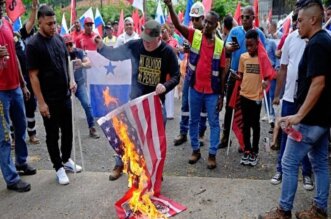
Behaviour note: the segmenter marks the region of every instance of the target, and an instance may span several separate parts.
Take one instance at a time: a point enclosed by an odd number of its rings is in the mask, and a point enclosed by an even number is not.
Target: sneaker
[[[36,168],[33,167],[28,164],[27,164],[20,166],[16,165],[16,169],[19,174],[22,175],[32,175],[36,174],[37,171]]]
[[[96,127],[91,127],[89,130],[89,135],[91,138],[98,139],[100,138],[100,136],[95,128]]]
[[[65,170],[72,172],[76,172],[75,171],[78,173],[82,171],[82,167],[76,164],[75,164],[73,160],[69,158],[69,160],[65,163],[63,165]]]
[[[35,136],[37,135],[33,135],[29,137],[29,141],[27,141],[31,144],[35,145],[40,144],[40,140]]]
[[[297,219],[326,219],[327,217],[327,213],[322,209],[318,208],[314,205],[312,205],[311,209],[298,212],[295,213]]]
[[[18,179],[20,180],[16,183],[12,185],[7,185],[7,189],[10,190],[12,190],[18,192],[26,192],[30,191],[31,187],[31,185],[30,184],[23,181],[24,180]]]
[[[263,215],[259,215],[258,218],[259,219],[291,219],[291,211],[285,211],[280,208],[276,208],[275,210],[270,210],[272,211],[267,212]]]
[[[62,185],[66,185],[69,184],[69,178],[68,178],[66,173],[63,167],[61,167],[56,173],[58,183]]]
[[[122,174],[123,170],[123,166],[115,166],[113,170],[110,174],[109,179],[111,181],[117,180]]]
[[[248,160],[249,158],[250,152],[245,152],[242,157],[240,161],[240,164],[244,165],[248,165],[249,164]]]
[[[282,181],[282,174],[280,172],[276,172],[276,173],[271,180],[270,179],[271,184],[276,185],[280,184]]]
[[[197,162],[201,157],[201,155],[200,150],[196,150],[195,152],[194,150],[190,158],[189,159],[189,164],[193,164],[197,163]]]
[[[223,132],[221,140],[218,146],[218,149],[227,148],[228,144],[228,139]]]
[[[248,160],[248,164],[252,166],[256,166],[258,162],[257,154],[255,153],[250,153]]]
[[[186,142],[187,140],[187,135],[185,134],[179,134],[174,140],[174,146],[178,146]]]
[[[207,168],[210,169],[215,169],[217,165],[216,160],[216,156],[214,155],[209,154],[207,164]]]
[[[312,178],[309,176],[303,176],[303,188],[308,191],[312,191],[314,188],[314,186]]]
[[[268,117],[269,116],[265,115],[261,118],[261,121],[268,121]]]

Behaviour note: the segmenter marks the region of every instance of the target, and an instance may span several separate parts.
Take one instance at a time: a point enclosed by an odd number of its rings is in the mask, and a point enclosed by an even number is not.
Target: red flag
[[[118,36],[123,33],[124,29],[124,13],[122,8],[120,15],[118,27],[118,31],[117,32]]]
[[[6,12],[8,16],[11,20],[13,22],[14,22],[25,12],[25,8],[23,2],[22,4],[22,0],[14,0],[16,1],[10,0],[6,0]]]
[[[258,57],[260,68],[262,80],[267,79],[267,80],[271,80],[276,78],[276,73],[274,69],[271,64],[270,60],[266,51],[261,41],[259,39],[258,50]],[[267,89],[268,90],[270,86]],[[268,84],[270,85],[270,83]]]
[[[270,8],[268,15],[268,18],[269,24],[272,20],[272,8]]]
[[[138,34],[140,33],[139,30],[139,25],[140,27],[139,21],[140,21],[138,9],[137,9],[132,12],[132,16],[131,16],[133,20],[134,24],[134,31],[138,33]]]
[[[241,108],[240,97],[239,99],[240,91],[240,87],[241,81],[237,80],[230,99],[229,102],[229,107],[233,108],[233,115],[232,130],[234,133],[238,141],[241,150],[244,151],[244,147],[243,128],[243,121]]]
[[[73,25],[77,18],[76,7],[76,0],[71,0],[71,6],[70,8],[71,12],[70,27]]]
[[[179,11],[178,16],[180,23],[182,23],[184,18],[184,15],[182,11]]]
[[[240,19],[241,13],[241,3],[239,0],[233,17],[237,22],[239,26],[241,23],[241,17]]]
[[[282,27],[283,25],[283,35],[285,35],[289,33],[291,25],[291,18],[286,18],[286,19],[283,24]]]
[[[253,5],[255,14],[255,19],[254,23],[255,27],[259,27],[259,2],[258,0],[254,0],[254,7]]]
[[[125,171],[131,175],[128,176],[134,175],[134,180],[131,187],[121,199],[115,203],[116,211],[119,218],[134,218],[137,209],[133,209],[128,202],[134,198],[134,193],[141,192],[139,197],[147,195],[153,203],[157,210],[168,217],[173,216],[178,213],[183,211],[187,208],[161,195],[162,176],[166,155],[166,136],[163,121],[161,102],[159,98],[155,93],[151,93],[131,101],[125,104],[111,112],[106,116],[100,119],[98,122],[115,151],[120,151],[117,153],[123,156]],[[125,159],[127,151],[133,148],[132,153],[136,153],[139,158],[135,161]],[[134,163],[144,170],[143,174],[138,176],[134,174],[133,169],[131,169],[131,163]],[[118,124],[121,124],[124,129],[117,130]],[[143,183],[140,182],[141,178],[146,181]]]
[[[212,0],[203,0],[202,2],[205,8],[205,14],[206,14],[211,10],[212,4]]]

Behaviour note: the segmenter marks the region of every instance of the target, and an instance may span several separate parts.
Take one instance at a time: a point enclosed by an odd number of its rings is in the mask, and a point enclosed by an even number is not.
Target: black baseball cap
[[[146,41],[151,41],[160,36],[161,32],[161,24],[154,20],[149,20],[149,21],[145,23],[143,33],[142,31],[141,38]]]

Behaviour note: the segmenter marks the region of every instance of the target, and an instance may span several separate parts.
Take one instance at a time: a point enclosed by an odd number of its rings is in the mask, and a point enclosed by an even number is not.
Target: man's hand
[[[279,105],[280,101],[280,98],[278,97],[274,97],[273,101],[273,105]]]
[[[28,101],[30,99],[31,95],[30,91],[28,90],[26,86],[25,85],[22,89],[23,94],[26,101]]]
[[[159,95],[165,92],[166,92],[166,87],[162,84],[158,83],[160,84],[157,84],[156,89],[157,90],[155,90],[157,95]]]
[[[238,44],[233,42],[229,42],[231,43],[228,43],[227,50],[230,52],[234,52],[234,51],[239,49],[240,48]]]
[[[222,109],[223,107],[223,97],[221,96],[219,96],[217,104],[217,109],[219,113]]]
[[[9,56],[9,54],[6,46],[4,45],[5,46],[0,46],[0,58],[2,58],[6,56]]]
[[[171,6],[172,6],[172,1],[170,0],[164,0],[164,2],[168,7]]]
[[[81,59],[75,59],[73,63],[74,65],[74,70],[76,70],[82,68],[83,66]]]
[[[77,85],[74,81],[72,85],[70,85],[70,89],[72,93],[75,93],[77,89]]]
[[[48,106],[46,103],[42,103],[44,104],[39,104],[39,110],[42,116],[48,118],[50,118],[50,114]]]
[[[285,123],[285,127],[291,127],[293,125],[299,124],[303,118],[301,115],[297,114],[293,115],[284,117],[281,117],[279,120],[279,124],[283,122]]]
[[[265,89],[268,87],[269,82],[267,80],[263,80],[262,83],[262,88]]]

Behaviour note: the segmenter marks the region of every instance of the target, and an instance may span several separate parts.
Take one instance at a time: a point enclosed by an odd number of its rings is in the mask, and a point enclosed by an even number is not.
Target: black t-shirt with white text
[[[132,86],[130,98],[134,99],[145,94],[150,93],[154,91],[158,83],[163,84],[166,88],[166,92],[172,90],[179,82],[180,75],[177,57],[172,48],[162,41],[161,45],[158,48],[151,52],[145,50],[142,39],[132,40],[121,46],[116,48],[113,48],[105,46],[99,51],[100,54],[111,60],[115,61],[127,59],[131,59],[132,65]],[[164,101],[164,95],[160,95],[161,100]],[[167,80],[167,75],[171,78]]]
[[[303,104],[305,100],[312,82],[312,78],[324,75],[325,77],[325,87],[321,95],[316,104],[303,119],[301,123],[308,125],[315,125],[320,126],[327,127],[331,125],[331,57],[331,38],[327,32],[323,30],[321,30],[311,37],[306,47],[303,55],[299,64],[298,81],[297,97],[295,101],[299,107]]]

